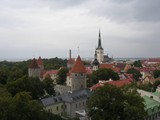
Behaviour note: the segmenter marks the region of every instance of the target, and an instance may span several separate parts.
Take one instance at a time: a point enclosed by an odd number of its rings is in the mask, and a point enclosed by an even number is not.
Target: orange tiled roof
[[[113,85],[117,87],[122,87],[122,86],[130,84],[132,81],[128,79],[129,80],[121,80],[113,81],[109,81],[101,82],[96,84],[91,87],[90,88],[90,89],[95,90],[100,87],[104,86],[105,84],[109,84]]]
[[[120,68],[114,66],[114,64],[100,64],[100,68],[104,68],[114,70],[112,71],[120,72]]]
[[[122,87],[122,86],[130,84],[132,82],[129,80],[120,80],[116,81],[110,81],[107,83],[118,87]]]
[[[48,70],[43,73],[43,77],[47,77],[54,74],[54,75],[58,74],[59,70]]]
[[[100,64],[100,68],[104,68],[111,69],[115,66],[112,64]]]
[[[39,65],[43,65],[43,62],[40,56],[38,60],[37,61],[38,66]]]
[[[148,58],[150,59],[146,62],[160,62],[160,58]]]
[[[84,65],[79,55],[77,59],[76,60],[76,61],[71,70],[72,73],[86,73],[86,70]]]

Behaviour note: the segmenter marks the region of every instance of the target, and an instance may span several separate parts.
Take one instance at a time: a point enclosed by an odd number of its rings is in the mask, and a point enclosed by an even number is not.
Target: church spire
[[[99,36],[98,41],[98,45],[97,49],[99,49],[103,50],[101,43],[101,39],[100,28],[99,30]]]

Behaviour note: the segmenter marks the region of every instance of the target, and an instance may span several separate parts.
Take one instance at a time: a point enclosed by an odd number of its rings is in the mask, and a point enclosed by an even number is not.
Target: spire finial
[[[98,48],[96,49],[103,49],[101,43],[101,38],[100,29],[99,27],[99,31],[98,44]]]
[[[101,39],[100,31],[100,27],[99,30],[99,38]]]

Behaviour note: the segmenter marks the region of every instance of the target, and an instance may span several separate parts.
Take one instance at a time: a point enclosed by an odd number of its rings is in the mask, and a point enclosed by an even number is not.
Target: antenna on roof
[[[78,45],[78,55],[80,55],[80,49]]]
[[[69,59],[71,59],[71,48],[69,51]]]

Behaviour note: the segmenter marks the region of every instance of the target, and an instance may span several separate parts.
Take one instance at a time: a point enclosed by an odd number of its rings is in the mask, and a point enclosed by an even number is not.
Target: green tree
[[[12,97],[10,93],[8,93],[8,92],[3,85],[0,85],[0,120],[10,120],[8,119],[12,117],[10,116],[13,111],[14,113],[13,108],[14,108],[12,102]]]
[[[8,81],[14,81],[22,77],[23,77],[23,72],[20,68],[14,67],[13,67],[10,72],[9,76]]]
[[[94,92],[92,94],[89,98],[87,105],[88,110],[88,114],[91,118],[93,120],[139,120],[144,118],[146,114],[145,109],[144,103],[143,103],[144,101],[136,91],[137,90],[131,89],[133,90],[127,89],[117,88],[117,87],[110,85],[105,85],[105,86],[98,89]]]
[[[159,87],[160,83],[160,80],[158,80],[154,82],[153,87],[153,91],[151,92],[155,92],[157,88],[158,85]]]
[[[137,88],[142,89],[149,92],[154,92],[155,90],[152,84],[150,82],[147,84],[143,84],[137,86],[139,87]]]
[[[154,78],[156,78],[160,77],[160,70],[154,70],[153,73]]]
[[[65,84],[68,71],[69,71],[68,68],[61,68],[58,73],[58,77],[56,81],[58,83],[56,84],[61,84],[61,85]]]
[[[117,73],[110,69],[100,69],[98,70],[93,72],[91,77],[92,79],[93,84],[99,83],[97,82],[100,80],[109,80],[110,79],[115,80],[119,80],[119,77]]]
[[[23,77],[15,81],[11,82],[9,82],[6,86],[7,89],[13,96],[18,93],[24,91],[30,92],[31,96],[35,99],[37,99],[42,96],[44,95],[44,87],[43,83],[38,79],[40,78],[34,78],[26,76]]]
[[[6,84],[8,79],[9,72],[8,69],[4,68],[1,68],[0,71],[0,84]]]
[[[8,93],[4,87],[0,86],[0,116],[0,120],[63,120],[60,116],[56,115],[55,115],[44,110],[41,104],[40,105],[38,101],[32,99],[28,92],[20,92],[18,93],[13,97]]]
[[[140,78],[141,76],[142,78],[142,75],[138,70],[134,68],[129,68],[131,69],[128,69],[127,73],[132,74],[134,79],[138,81]]]
[[[67,60],[66,59],[62,59],[55,57],[56,58],[44,59],[43,60],[45,69],[58,69],[63,66],[66,66],[67,64]]]
[[[136,67],[142,67],[142,65],[140,60],[136,61],[134,61],[133,65]]]
[[[49,95],[55,95],[55,93],[53,81],[51,78],[47,78],[44,80],[43,81],[44,88]]]

